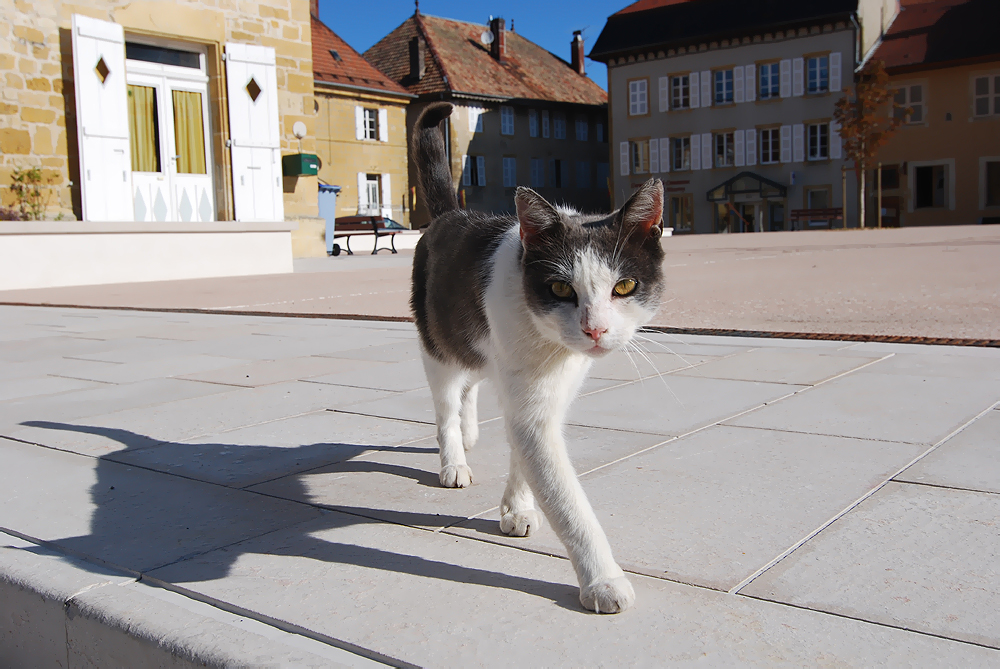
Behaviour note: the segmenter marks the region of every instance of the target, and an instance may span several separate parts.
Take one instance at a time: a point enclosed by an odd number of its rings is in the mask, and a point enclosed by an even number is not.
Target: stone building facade
[[[208,0],[95,0],[31,2],[24,0],[0,0],[0,71],[4,87],[0,103],[0,195],[4,203],[11,203],[10,180],[14,168],[41,167],[50,195],[47,218],[92,219],[104,212],[118,220],[220,220],[315,216],[317,209],[317,177],[281,177],[281,155],[315,150],[312,56],[310,44],[310,3],[306,0],[252,0],[236,3]],[[100,200],[99,181],[118,181],[117,171],[98,178],[109,161],[120,160],[127,188],[117,190],[130,198],[127,206],[117,194],[108,195],[110,209],[97,206],[88,217],[83,200]],[[253,200],[263,189],[253,187],[253,178],[266,172],[275,189],[265,202]],[[233,94],[251,96],[246,119],[233,119]],[[88,92],[115,97],[113,111],[102,110],[100,100]],[[249,81],[230,82],[236,60]],[[151,129],[151,136],[137,144],[137,126]],[[305,124],[304,140],[292,135],[296,121]],[[77,87],[75,80],[79,72],[94,80]],[[128,117],[119,100],[128,96]],[[268,127],[256,126],[261,116]]]

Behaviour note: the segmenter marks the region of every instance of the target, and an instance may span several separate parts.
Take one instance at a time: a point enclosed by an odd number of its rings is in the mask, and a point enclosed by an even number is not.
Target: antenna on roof
[[[490,45],[494,40],[494,35],[491,30],[487,29],[482,32],[480,37],[481,42],[486,45]]]

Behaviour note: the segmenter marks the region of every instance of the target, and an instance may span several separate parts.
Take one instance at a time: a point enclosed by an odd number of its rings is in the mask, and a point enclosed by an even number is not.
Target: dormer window
[[[342,59],[339,53],[335,50],[330,50],[329,52],[334,60],[334,61],[338,62],[342,62]]]

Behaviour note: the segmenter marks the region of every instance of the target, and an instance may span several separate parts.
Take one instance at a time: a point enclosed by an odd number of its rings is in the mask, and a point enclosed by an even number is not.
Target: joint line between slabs
[[[878,492],[906,470],[929,455],[970,425],[1000,405],[999,401],[994,403],[957,428],[906,464],[824,523],[791,546],[734,587],[729,590],[729,594],[737,594],[764,573],[784,559],[828,527]]]

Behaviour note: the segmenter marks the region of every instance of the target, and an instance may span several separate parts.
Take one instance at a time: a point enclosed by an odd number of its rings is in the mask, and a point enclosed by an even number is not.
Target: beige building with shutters
[[[793,221],[794,210],[841,209],[844,203],[843,154],[837,126],[833,121],[834,106],[852,82],[854,70],[871,51],[897,11],[895,0],[860,2],[849,12],[842,0],[825,0],[809,3],[781,0],[753,10],[734,0],[692,0],[680,3],[643,0],[611,16],[589,57],[607,63],[613,167],[612,172],[614,205],[619,207],[639,184],[654,175],[665,181],[667,199],[664,222],[677,233],[742,232],[834,227],[844,224],[828,217],[810,217]],[[847,180],[847,226],[857,226],[857,197],[852,174]]]
[[[310,12],[308,0],[254,1],[230,5],[194,0],[177,2],[100,0],[33,2],[0,0],[0,67],[5,81],[0,105],[0,195],[5,204],[11,203],[10,180],[14,168],[41,167],[50,194],[46,216],[96,221],[201,222],[221,220],[270,221],[317,215],[317,180],[315,176],[282,177],[282,155],[315,151]],[[292,132],[297,121],[306,125],[301,142]]]

